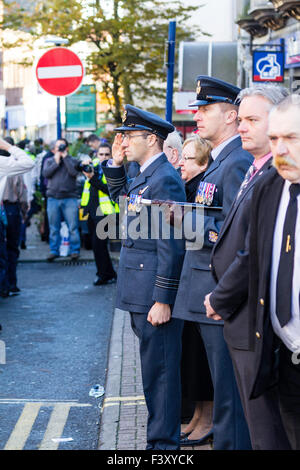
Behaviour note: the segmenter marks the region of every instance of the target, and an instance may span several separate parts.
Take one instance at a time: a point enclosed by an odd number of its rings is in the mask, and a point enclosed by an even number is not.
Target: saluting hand
[[[122,144],[123,142],[121,133],[117,133],[115,137],[114,141],[112,145],[112,157],[115,165],[118,166],[122,165],[125,155],[125,151]]]

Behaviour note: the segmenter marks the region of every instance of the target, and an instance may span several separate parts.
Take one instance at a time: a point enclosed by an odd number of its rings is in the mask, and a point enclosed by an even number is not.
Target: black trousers
[[[281,343],[279,355],[279,394],[280,406],[283,423],[293,450],[300,450],[300,352],[294,354],[282,343]]]
[[[7,261],[7,275],[8,287],[11,288],[16,287],[17,283],[17,266],[20,250],[19,252],[19,247],[21,228],[21,213],[19,203],[11,203],[5,201],[4,205],[7,218],[6,237]]]
[[[113,267],[112,263],[108,249],[108,239],[102,239],[98,237],[96,232],[97,224],[102,218],[94,218],[89,215],[87,223],[89,231],[91,236],[92,244],[92,249],[94,254],[97,271],[97,276],[106,279],[110,279],[114,277],[116,273]]]
[[[255,353],[251,351],[235,349],[229,346],[229,350],[233,365],[237,383],[245,415],[248,426],[253,450],[289,450],[290,446],[282,420],[279,407],[279,402],[278,387],[272,387],[260,396],[254,399],[249,399],[255,368]]]

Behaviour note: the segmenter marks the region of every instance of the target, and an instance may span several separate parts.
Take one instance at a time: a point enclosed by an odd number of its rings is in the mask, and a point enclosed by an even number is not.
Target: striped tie
[[[241,195],[247,186],[249,182],[256,170],[256,168],[254,164],[252,164],[249,168],[241,185],[236,199],[238,199]]]

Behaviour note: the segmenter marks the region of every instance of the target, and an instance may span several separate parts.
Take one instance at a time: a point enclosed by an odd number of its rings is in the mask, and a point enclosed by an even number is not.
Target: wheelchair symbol
[[[279,63],[277,61],[276,54],[272,54],[270,53],[265,57],[261,58],[256,64],[256,68],[260,75],[260,79],[263,80],[275,80],[278,78],[276,77],[281,77],[281,67]]]

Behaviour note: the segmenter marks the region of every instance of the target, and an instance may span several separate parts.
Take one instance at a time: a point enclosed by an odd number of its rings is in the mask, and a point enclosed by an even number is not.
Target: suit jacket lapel
[[[138,187],[146,182],[147,178],[151,176],[157,168],[159,166],[164,162],[167,161],[167,156],[163,153],[153,162],[142,172],[136,177],[134,179],[131,183],[128,190],[128,193],[132,192],[136,187]]]
[[[267,252],[264,254],[264,258],[267,264],[266,269],[266,275],[269,275],[269,271],[271,266],[271,260],[273,245],[273,235],[277,216],[278,208],[282,192],[282,190],[285,180],[280,176],[277,173],[275,177],[266,187],[263,195],[264,205],[264,209],[263,213],[264,219],[264,225],[263,223],[264,230],[260,237],[264,240],[264,246]]]
[[[226,231],[228,227],[229,227],[234,216],[237,210],[244,199],[248,193],[255,184],[258,178],[271,167],[272,158],[270,158],[250,181],[240,196],[238,200],[234,200],[226,218],[223,225],[221,229],[220,235],[223,235]],[[217,241],[214,247],[218,244],[218,241]],[[219,240],[220,236],[218,239]]]

